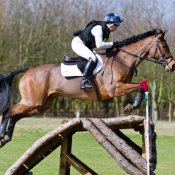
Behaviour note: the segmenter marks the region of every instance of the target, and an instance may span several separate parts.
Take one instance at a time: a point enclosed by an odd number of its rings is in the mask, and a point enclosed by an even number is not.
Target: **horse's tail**
[[[30,68],[23,68],[12,72],[1,75],[0,76],[0,115],[3,114],[4,111],[10,106],[11,96],[12,89],[11,87],[12,81],[15,76],[20,73],[24,73]]]

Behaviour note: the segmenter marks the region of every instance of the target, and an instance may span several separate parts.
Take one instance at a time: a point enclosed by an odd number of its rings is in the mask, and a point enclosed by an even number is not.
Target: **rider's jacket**
[[[110,32],[110,30],[108,29],[106,24],[102,21],[93,21],[95,20],[92,21],[86,26],[84,30],[82,30],[82,32],[78,35],[80,38],[84,43],[87,47],[91,49],[96,47],[95,44],[95,38],[92,34],[91,31],[94,26],[98,25],[102,26],[103,36],[103,40],[108,40]]]

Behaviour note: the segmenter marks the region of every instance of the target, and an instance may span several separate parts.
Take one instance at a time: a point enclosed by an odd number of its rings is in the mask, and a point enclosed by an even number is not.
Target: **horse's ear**
[[[162,34],[163,38],[165,36],[168,31],[169,30],[165,30]]]

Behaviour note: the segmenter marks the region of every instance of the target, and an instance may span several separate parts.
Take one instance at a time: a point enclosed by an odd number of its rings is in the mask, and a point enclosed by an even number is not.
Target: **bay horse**
[[[88,90],[80,89],[80,85],[81,77],[69,79],[61,75],[61,69],[59,64],[47,64],[32,68],[23,68],[0,76],[0,114],[3,114],[0,129],[0,147],[3,147],[7,142],[11,141],[16,122],[22,118],[31,116],[42,112],[51,108],[52,103],[56,97],[60,96],[73,98],[87,100],[99,100],[100,95],[100,100],[104,100],[125,95],[137,91],[137,95],[133,104],[131,105],[133,109],[138,109],[143,98],[144,91],[139,84],[134,84],[131,82],[133,77],[134,71],[139,64],[144,60],[152,61],[162,65],[165,71],[174,71],[175,67],[175,62],[171,54],[167,43],[164,37],[167,31],[155,29],[119,42],[120,48],[113,50],[109,58],[105,55],[101,55],[104,64],[102,70],[95,75],[95,80],[98,91],[98,96],[94,87]],[[19,73],[25,73],[21,79],[19,85],[19,89],[21,96],[21,101],[17,104],[10,106],[10,99],[11,85],[13,78]],[[111,68],[112,67],[113,80],[111,84]],[[105,71],[103,75],[101,74],[105,67]]]

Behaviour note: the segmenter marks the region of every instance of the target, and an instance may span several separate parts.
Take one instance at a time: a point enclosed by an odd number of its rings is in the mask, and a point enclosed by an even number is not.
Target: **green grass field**
[[[60,125],[62,119],[50,118],[36,118],[32,117],[23,119],[17,123],[16,128],[14,134],[13,140],[4,147],[0,149],[0,175],[4,175],[6,171],[35,141],[44,135],[48,132]],[[95,140],[89,133],[85,132],[77,133],[73,136],[73,144],[72,153],[94,170],[100,175],[124,175],[128,174],[124,172],[115,161]],[[158,162],[157,167],[155,171],[156,175],[175,175],[175,123],[161,122],[155,122],[155,130],[158,136],[157,139],[157,148],[158,156],[157,154]],[[31,170],[35,175],[58,175],[59,169],[59,163],[60,149],[56,149],[52,154],[47,157],[40,163]],[[139,145],[141,145],[141,135],[137,133],[132,130],[121,130],[123,132]],[[73,168],[71,168],[71,175],[78,175],[81,174]]]

